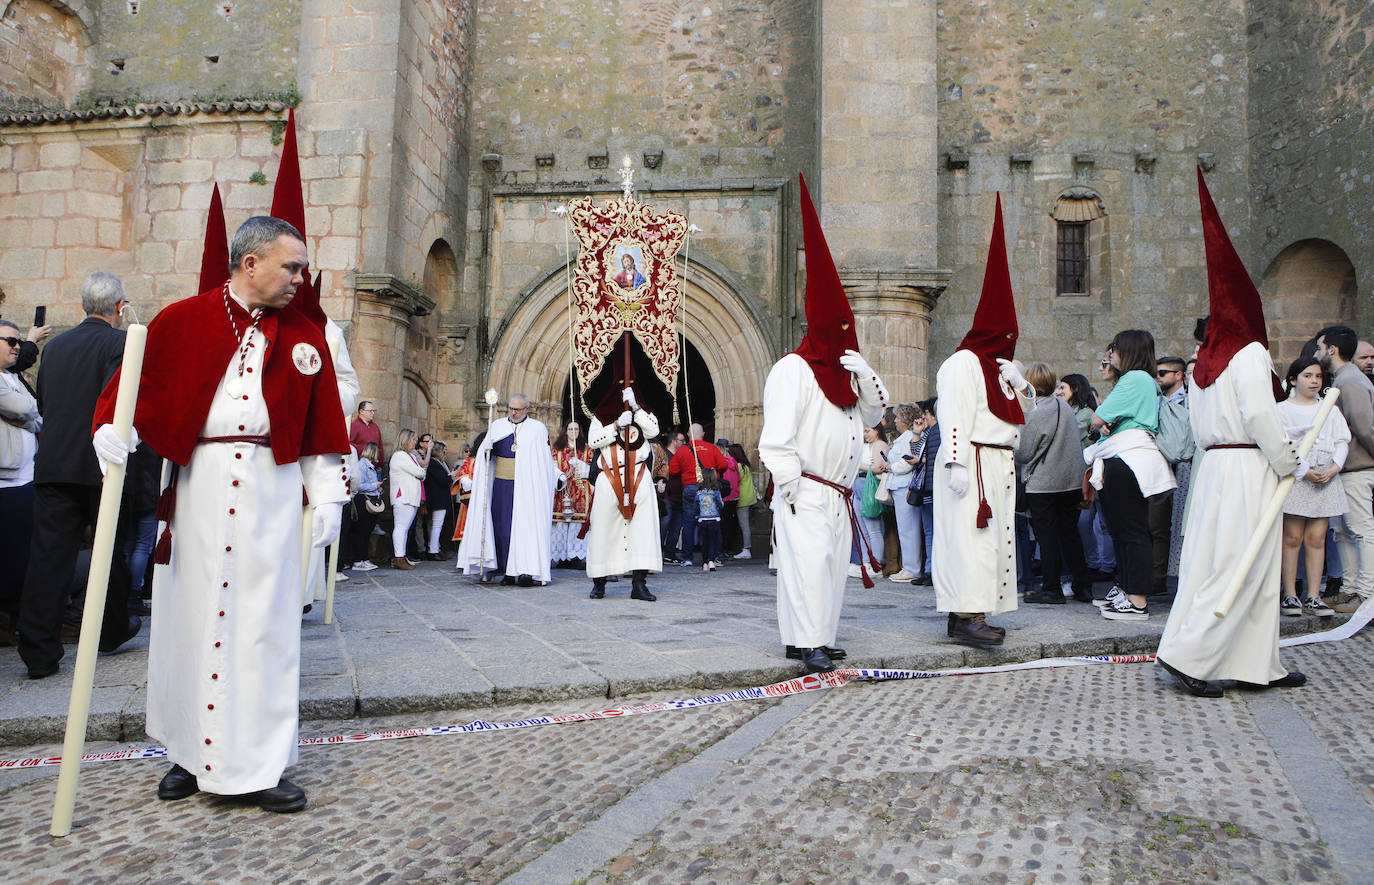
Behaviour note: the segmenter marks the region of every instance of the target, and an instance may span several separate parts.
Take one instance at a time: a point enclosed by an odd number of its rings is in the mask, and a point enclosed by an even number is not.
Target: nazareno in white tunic
[[[586,572],[590,578],[610,576],[636,570],[662,571],[662,558],[657,501],[652,472],[645,468],[635,492],[633,517],[628,521],[622,516],[607,472],[610,466],[610,450],[618,449],[614,441],[620,430],[615,424],[605,426],[594,416],[589,427],[589,444],[598,450],[601,472],[597,476],[589,519]],[[653,413],[637,409],[633,425],[644,441],[634,452],[636,472],[653,456],[650,441],[659,434],[659,425]]]

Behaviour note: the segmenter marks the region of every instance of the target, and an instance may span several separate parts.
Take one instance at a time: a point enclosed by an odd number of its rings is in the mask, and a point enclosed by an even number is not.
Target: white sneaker
[[[737,559],[748,559],[752,558],[750,550],[747,547],[739,552],[734,558]]]
[[[363,572],[374,570],[378,568],[375,564],[368,560],[364,560],[353,564],[352,570]]]
[[[686,559],[681,562],[681,567],[692,567],[693,563],[691,559]]]
[[[341,571],[336,572],[335,579],[336,583],[345,582],[349,580],[349,576]]]
[[[860,565],[851,563],[848,569],[848,578],[860,578],[862,574]]]
[[[888,577],[888,580],[895,583],[910,583],[916,576],[904,569]]]
[[[710,572],[714,572],[720,564],[718,561],[713,561],[708,564]]]
[[[714,570],[713,564],[709,562],[703,564],[703,571],[708,572]]]

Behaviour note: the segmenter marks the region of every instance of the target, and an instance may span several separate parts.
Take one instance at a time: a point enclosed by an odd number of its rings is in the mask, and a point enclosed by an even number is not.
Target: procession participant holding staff
[[[772,497],[778,588],[777,610],[781,636],[789,657],[800,657],[808,673],[833,671],[833,661],[845,658],[845,650],[834,647],[857,518],[851,493],[863,445],[863,430],[879,423],[889,400],[884,385],[859,353],[854,314],[849,304],[803,177],[801,181],[801,206],[807,261],[806,303],[807,332],[797,349],[781,358],[769,371],[764,394],[764,424],[759,444],[760,457],[773,476],[776,492]],[[874,586],[864,571],[865,587]]]
[[[166,526],[158,544],[148,675],[147,734],[165,745],[174,765],[158,786],[159,799],[185,799],[199,790],[242,797],[269,811],[294,812],[306,807],[305,793],[281,775],[297,758],[302,560],[300,538],[302,489],[314,506],[312,544],[321,548],[336,540],[348,487],[344,457],[348,444],[335,374],[322,330],[299,312],[285,309],[302,283],[308,260],[302,235],[286,221],[259,215],[241,225],[230,246],[230,278],[223,286],[168,306],[150,324],[134,425],[138,434],[172,463],[170,481],[158,510]],[[111,427],[118,372],[97,403],[94,446],[102,461],[123,462],[126,449]]]
[[[649,470],[652,448],[648,443],[660,433],[657,418],[639,403],[629,355],[629,335],[627,331],[613,353],[614,383],[596,409],[589,430],[589,441],[598,454],[599,470],[592,499],[587,548],[587,575],[594,580],[590,598],[604,598],[606,580],[610,576],[632,572],[632,599],[653,602],[658,598],[647,589],[647,573],[663,570],[656,495]]]
[[[1189,390],[1190,416],[1197,447],[1207,452],[1195,468],[1185,524],[1178,590],[1157,653],[1157,661],[1197,697],[1222,697],[1217,680],[1233,679],[1248,687],[1297,687],[1307,682],[1304,674],[1284,670],[1278,650],[1281,536],[1278,523],[1263,528],[1259,521],[1282,476],[1305,473],[1307,468],[1281,423],[1276,402],[1284,397],[1270,357],[1260,297],[1229,240],[1199,169],[1198,182],[1208,269],[1210,315]],[[1265,541],[1226,617],[1214,615],[1248,543],[1258,529],[1266,532]]]
[[[999,194],[982,292],[970,332],[937,372],[937,415],[943,438],[937,461],[929,468],[937,472],[934,488],[933,582],[939,611],[948,612],[947,637],[974,648],[1001,645],[1005,630],[987,624],[986,616],[1017,609],[1014,525],[1015,504],[1013,454],[1026,409],[1034,402],[1034,391],[1012,363],[1018,331],[1007,259]]]
[[[481,573],[483,582],[489,581],[488,570],[502,574],[501,584],[527,587],[546,584],[550,581],[552,523],[550,516],[557,478],[546,425],[529,416],[529,399],[522,393],[514,393],[508,399],[508,416],[495,420],[475,455],[473,486],[462,543],[457,556],[457,567],[466,574]]]

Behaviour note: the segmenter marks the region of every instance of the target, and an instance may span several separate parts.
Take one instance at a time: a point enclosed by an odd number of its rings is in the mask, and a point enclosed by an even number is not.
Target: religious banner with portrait
[[[657,212],[628,195],[599,207],[590,197],[575,200],[568,204],[568,214],[580,246],[573,285],[575,312],[573,323],[574,361],[578,380],[584,389],[591,384],[624,332],[629,332],[641,345],[668,392],[675,389],[679,365],[677,326],[682,304],[682,287],[674,260],[687,235],[686,217],[674,212]]]

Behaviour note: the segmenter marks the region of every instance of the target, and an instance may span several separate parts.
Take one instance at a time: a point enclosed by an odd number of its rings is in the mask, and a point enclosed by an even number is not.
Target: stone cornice
[[[922,308],[921,312],[928,316],[947,287],[952,274],[950,270],[929,268],[892,270],[884,269],[840,268],[839,273],[843,286],[852,303],[869,302],[865,307],[872,308],[874,301],[882,302],[884,311],[900,310],[902,300],[915,299]]]
[[[86,109],[65,109],[27,112],[13,111],[0,113],[0,126],[34,126],[128,119],[139,119],[163,116],[194,116],[200,114],[284,113],[288,108],[288,104],[278,101],[246,100],[212,102],[189,101],[138,103],[131,105],[115,105]]]
[[[352,284],[359,295],[400,307],[410,316],[422,316],[431,313],[437,304],[409,283],[391,274],[379,273],[354,273],[352,277]]]

